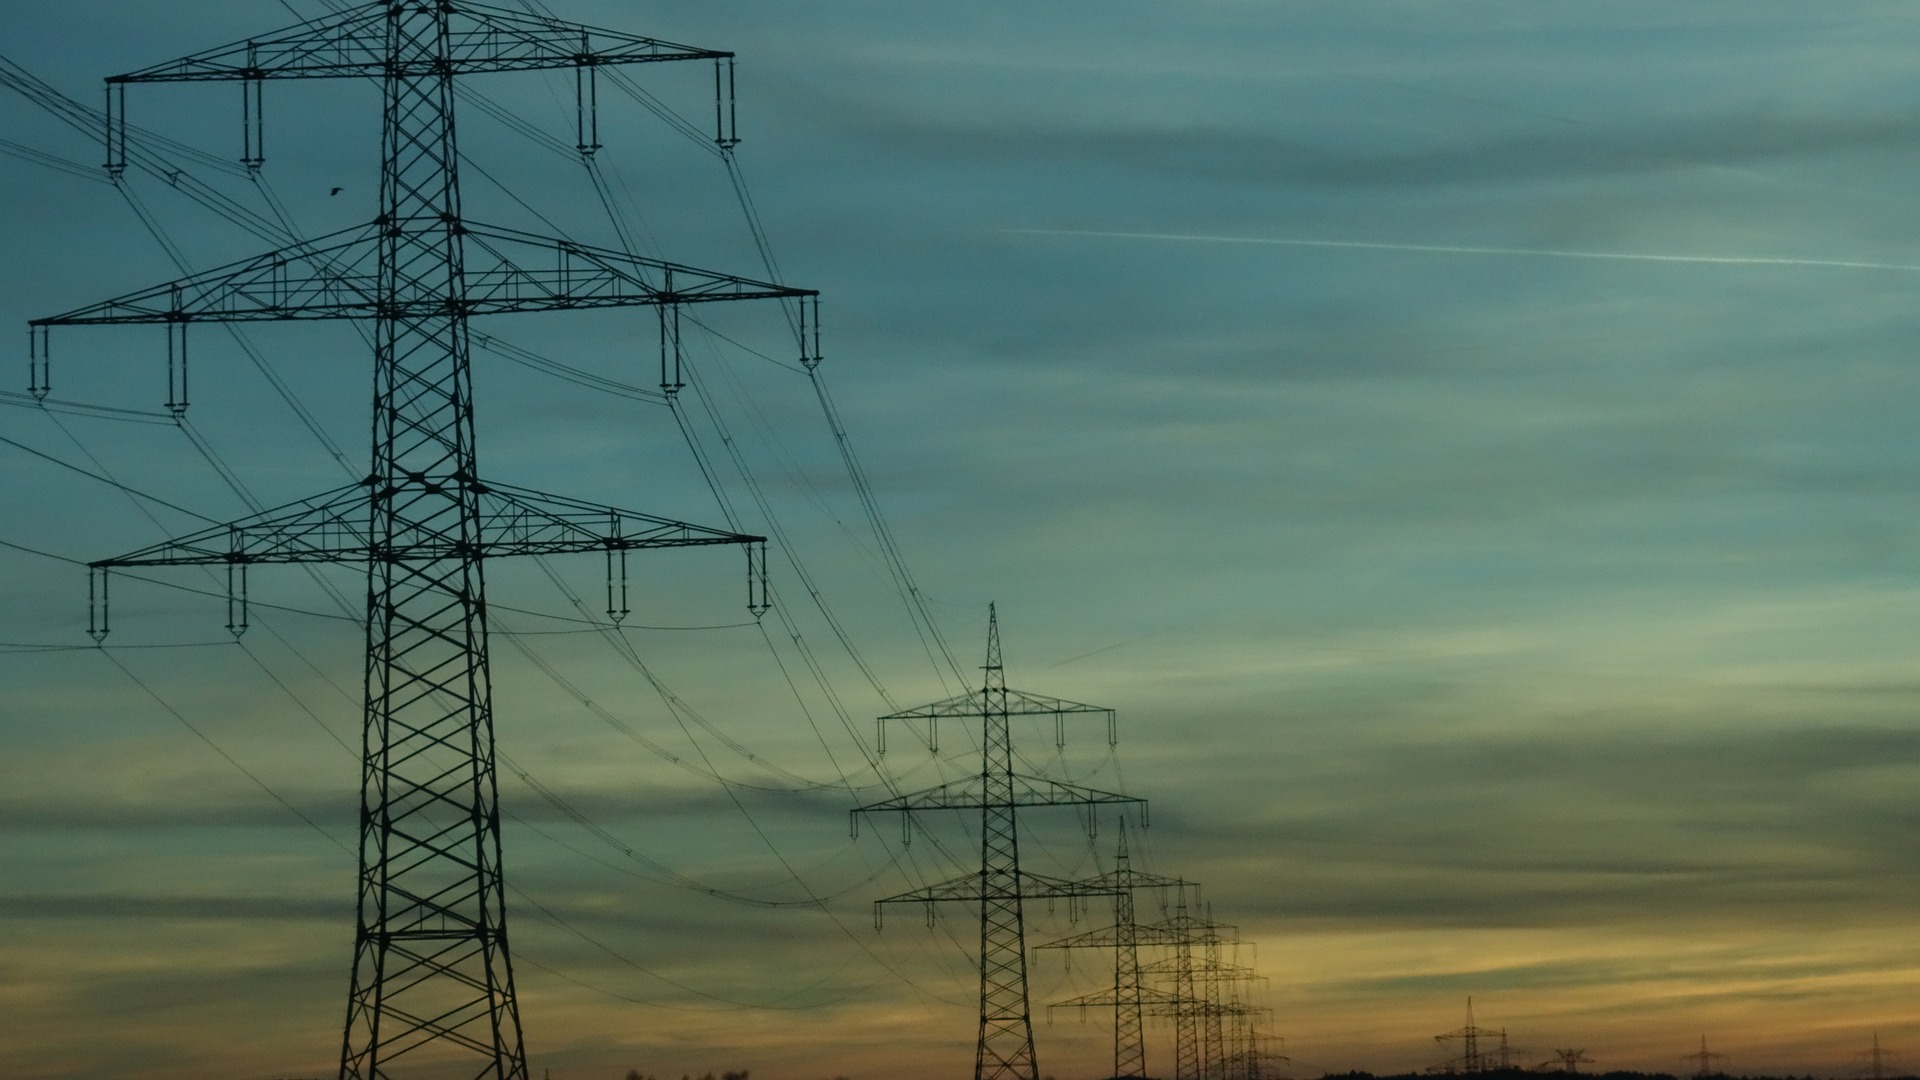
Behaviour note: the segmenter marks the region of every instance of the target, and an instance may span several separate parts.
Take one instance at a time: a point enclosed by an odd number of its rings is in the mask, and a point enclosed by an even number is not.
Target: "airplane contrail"
[[[1414,244],[1353,241],[1058,229],[1006,228],[997,231],[1010,234],[1093,237],[1197,243],[1207,243],[1491,256],[1537,257],[1595,260],[1757,266],[1809,267],[1918,272],[1920,265],[1862,261],[1750,256],[1685,255],[1546,249]]]

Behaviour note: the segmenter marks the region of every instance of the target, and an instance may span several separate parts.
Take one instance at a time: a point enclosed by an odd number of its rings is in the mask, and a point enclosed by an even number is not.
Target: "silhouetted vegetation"
[[[1800,1078],[1794,1075],[1748,1074],[1717,1072],[1703,1076],[1696,1074],[1655,1073],[1617,1070],[1610,1071],[1569,1073],[1560,1069],[1513,1069],[1493,1069],[1471,1075],[1478,1080],[1538,1080],[1543,1076],[1577,1076],[1587,1080],[1816,1080],[1812,1073]],[[1357,1070],[1344,1073],[1326,1073],[1321,1080],[1433,1080],[1435,1075],[1467,1076],[1463,1073],[1434,1073],[1378,1074]],[[1920,1080],[1913,1076],[1887,1076],[1883,1080]]]

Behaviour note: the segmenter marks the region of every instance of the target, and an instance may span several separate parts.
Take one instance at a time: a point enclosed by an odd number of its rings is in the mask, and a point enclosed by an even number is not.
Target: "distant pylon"
[[[1240,943],[1237,928],[1224,926],[1213,921],[1211,901],[1206,904],[1206,926],[1212,931],[1204,939],[1202,961],[1196,973],[1203,1000],[1202,1015],[1205,1026],[1205,1049],[1208,1080],[1243,1080],[1233,1075],[1235,1063],[1245,1058],[1239,1046],[1230,1047],[1226,1020],[1233,1019],[1235,1031],[1251,1032],[1252,1021],[1266,1011],[1246,1004],[1241,997],[1240,988],[1261,978],[1251,968],[1222,958],[1222,945],[1230,946],[1237,959]]]
[[[1185,893],[1183,889],[1177,896],[1175,914],[1155,926],[1172,937],[1173,953],[1169,963],[1173,986],[1170,1006],[1151,1010],[1159,1015],[1171,1010],[1175,1023],[1175,1080],[1203,1080],[1206,1062],[1198,1007],[1201,1003],[1193,953],[1196,937],[1202,936],[1201,922],[1188,914]]]
[[[1462,1046],[1462,1055],[1428,1071],[1471,1073],[1481,1073],[1496,1068],[1506,1068],[1510,1063],[1510,1052],[1506,1045],[1506,1031],[1479,1027],[1474,1020],[1472,998],[1468,996],[1465,1027],[1434,1036],[1435,1041],[1444,1043],[1459,1040]],[[1484,1037],[1499,1037],[1501,1049],[1492,1055],[1482,1053],[1479,1041]]]
[[[1023,900],[1064,897],[1069,902],[1117,894],[1114,885],[1081,883],[1022,871],[1019,861],[1017,810],[1022,807],[1087,806],[1090,823],[1097,820],[1098,806],[1109,804],[1145,804],[1145,800],[1015,772],[1010,715],[1049,715],[1056,718],[1056,741],[1063,740],[1060,720],[1069,714],[1105,714],[1109,719],[1109,741],[1113,739],[1112,710],[1008,689],[1005,682],[996,609],[990,605],[985,673],[981,689],[926,706],[885,716],[882,720],[978,719],[982,729],[981,773],[973,777],[861,807],[852,812],[856,824],[862,813],[899,812],[903,818],[903,841],[910,839],[914,811],[977,810],[981,813],[981,865],[978,872],[876,901],[876,922],[882,904],[924,903],[931,917],[933,904],[958,900],[979,905],[979,1023],[974,1080],[1038,1080],[1028,993]]]
[[[1284,1038],[1259,1032],[1249,1026],[1240,1037],[1241,1048],[1229,1060],[1228,1075],[1239,1080],[1264,1080],[1263,1063],[1269,1061],[1290,1062],[1291,1058],[1277,1050],[1265,1049],[1268,1044],[1284,1045]],[[1240,1018],[1251,1022],[1252,1013]]]
[[[1892,1051],[1884,1049],[1880,1046],[1877,1032],[1872,1035],[1872,1043],[1870,1049],[1859,1052],[1858,1056],[1865,1057],[1868,1061],[1867,1073],[1871,1080],[1883,1080],[1888,1075],[1886,1067],[1895,1055]]]
[[[1191,990],[1175,990],[1173,1002],[1152,1007],[1155,1014],[1172,1013],[1176,1020],[1176,1052],[1181,1042],[1192,1039],[1196,1050],[1188,1057],[1197,1070],[1193,1075],[1209,1080],[1232,1080],[1233,1062],[1239,1058],[1238,1048],[1228,1048],[1227,1021],[1233,1019],[1237,1030],[1244,1027],[1244,1022],[1264,1014],[1264,1010],[1245,1005],[1239,998],[1238,987],[1258,978],[1250,968],[1222,960],[1222,946],[1236,947],[1240,944],[1236,928],[1214,922],[1210,917],[1181,919],[1179,915],[1158,925],[1183,931],[1172,956],[1145,966],[1146,973],[1170,976],[1177,987],[1190,986]]]
[[[1594,1064],[1594,1059],[1587,1057],[1584,1049],[1574,1048],[1570,1049],[1557,1049],[1553,1050],[1554,1058],[1540,1064],[1537,1069],[1545,1070],[1551,1067],[1561,1071],[1575,1074],[1579,1073],[1579,1064]]]
[[[1721,1070],[1716,1070],[1713,1066],[1714,1061],[1727,1059],[1725,1054],[1709,1051],[1707,1044],[1706,1037],[1703,1033],[1700,1042],[1700,1050],[1680,1057],[1681,1059],[1694,1062],[1696,1066],[1695,1077],[1706,1077],[1714,1075]]]
[[[1112,1076],[1116,1080],[1146,1077],[1143,1006],[1169,1004],[1170,996],[1143,985],[1138,946],[1163,944],[1167,936],[1137,924],[1135,914],[1135,892],[1142,888],[1186,888],[1190,882],[1136,870],[1131,866],[1126,821],[1122,817],[1114,870],[1082,883],[1113,887],[1114,921],[1113,925],[1044,944],[1038,948],[1111,948],[1115,951],[1113,988],[1054,1003],[1049,1007],[1112,1007],[1114,1014],[1114,1068]]]
[[[1175,914],[1141,929],[1172,948],[1171,955],[1143,967],[1143,971],[1168,977],[1172,986],[1144,1009],[1151,1015],[1171,1015],[1175,1022],[1175,1080],[1208,1080],[1224,1069],[1225,1049],[1210,1037],[1212,1027],[1223,1017],[1249,1011],[1220,1001],[1217,993],[1222,982],[1217,950],[1219,944],[1232,941],[1232,929],[1189,914],[1185,889],[1177,893]]]

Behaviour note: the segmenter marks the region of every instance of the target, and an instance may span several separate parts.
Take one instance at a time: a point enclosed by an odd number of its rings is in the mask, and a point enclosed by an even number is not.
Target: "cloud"
[[[1446,141],[1417,147],[1314,141],[1235,126],[1092,123],[1002,116],[987,124],[953,117],[891,111],[882,102],[824,102],[817,110],[850,135],[927,162],[989,161],[1031,169],[1066,167],[1098,170],[1108,177],[1166,175],[1240,184],[1291,185],[1338,191],[1478,185],[1504,186],[1678,172],[1693,168],[1750,166],[1880,152],[1909,145],[1920,135],[1920,115],[1843,113],[1800,115],[1761,111],[1573,127],[1552,124],[1539,131]]]
[[[162,919],[300,921],[321,921],[345,926],[352,918],[352,899],[344,897],[168,896],[17,894],[0,896],[0,915],[21,919],[65,919],[121,921]]]

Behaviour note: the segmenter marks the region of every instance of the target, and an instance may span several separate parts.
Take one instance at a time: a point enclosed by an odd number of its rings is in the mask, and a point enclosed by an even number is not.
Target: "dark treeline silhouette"
[[[683,1074],[680,1080],[750,1080],[750,1071],[745,1068],[735,1071],[725,1071],[717,1074],[709,1070],[696,1078],[690,1074]],[[626,1073],[625,1080],[659,1080],[659,1078],[636,1069],[631,1069]],[[846,1077],[836,1077],[835,1080],[846,1080]]]
[[[1538,1080],[1542,1076],[1576,1076],[1590,1080],[1817,1080],[1813,1074],[1798,1076],[1790,1073],[1777,1075],[1716,1072],[1708,1074],[1687,1073],[1683,1074],[1628,1071],[1583,1072],[1571,1073],[1562,1069],[1525,1069],[1514,1068],[1487,1070],[1470,1074],[1462,1073],[1432,1073],[1376,1074],[1364,1071],[1325,1074],[1321,1080],[1434,1080],[1435,1076],[1471,1076],[1485,1080]],[[1920,1076],[1886,1076],[1883,1080],[1920,1080]],[[1859,1075],[1858,1071],[1843,1071],[1832,1075],[1846,1076]]]

